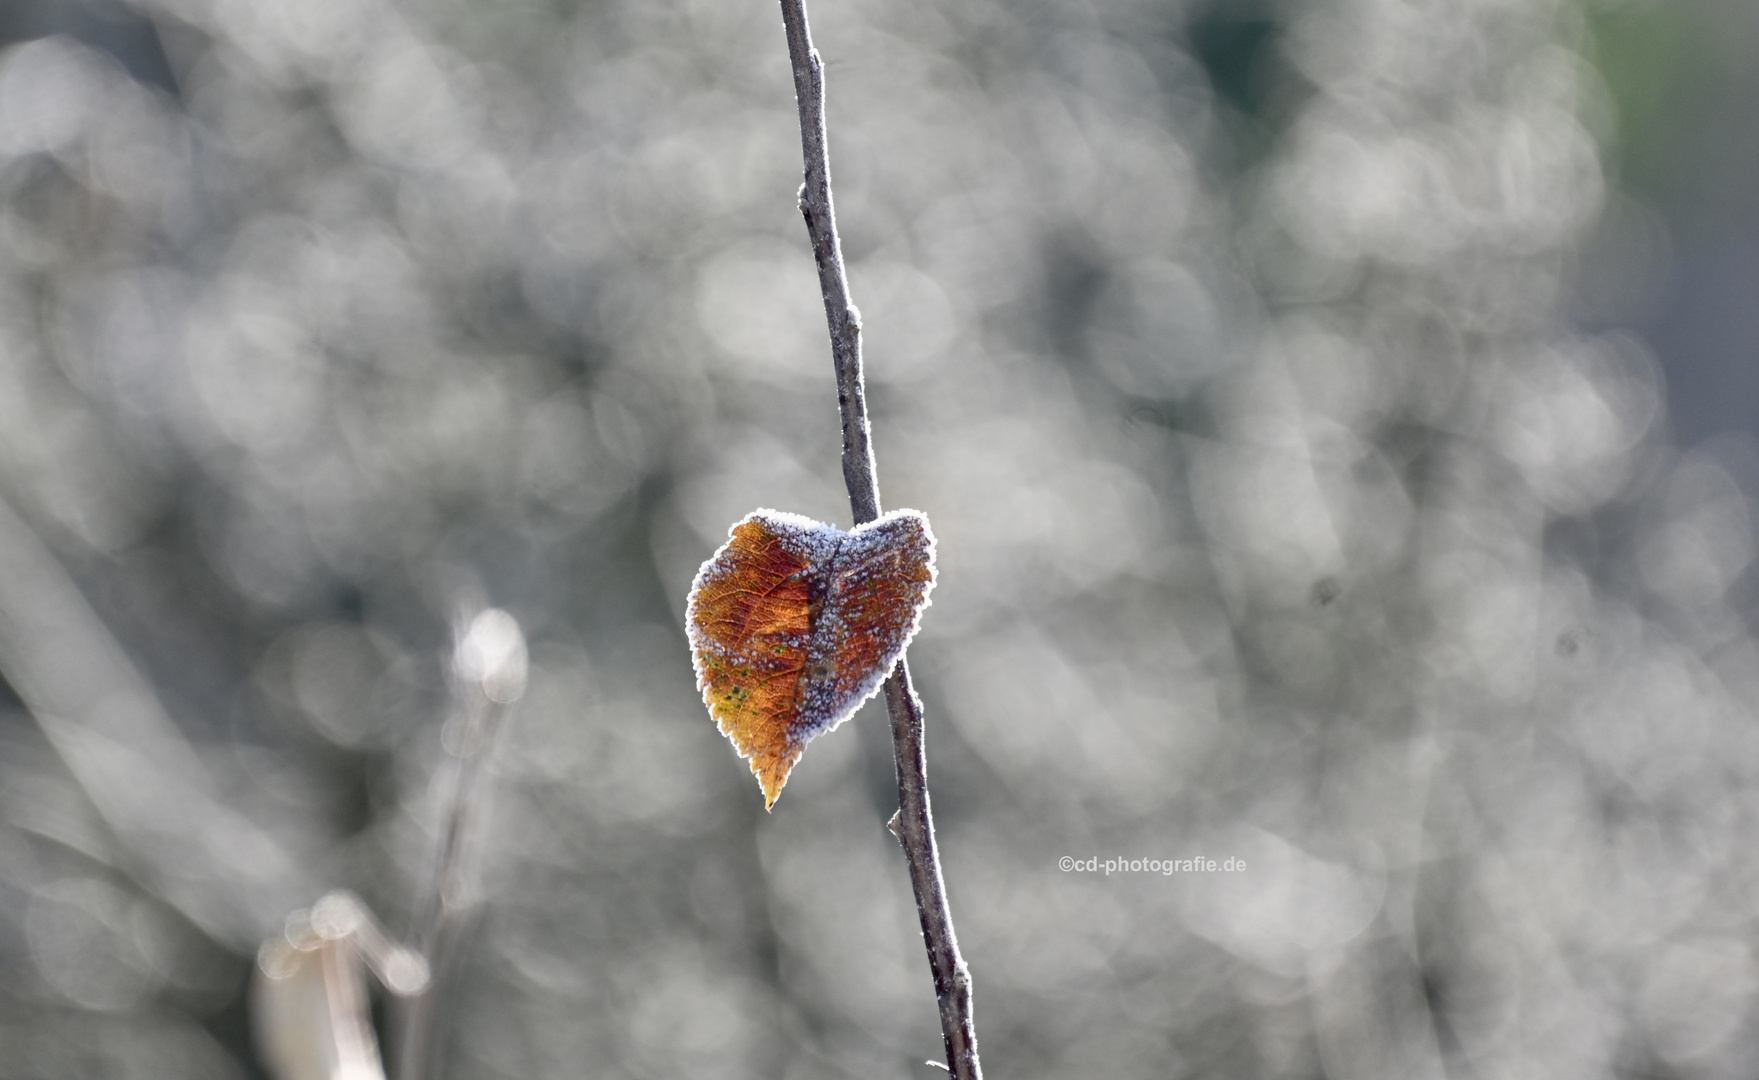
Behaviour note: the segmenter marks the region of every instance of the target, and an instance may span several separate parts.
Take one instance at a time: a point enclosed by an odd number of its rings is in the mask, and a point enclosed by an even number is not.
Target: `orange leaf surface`
[[[808,741],[841,723],[877,691],[914,636],[934,582],[934,538],[924,514],[899,509],[848,532],[796,515],[760,508],[733,526],[727,543],[700,568],[687,603],[686,619],[698,684],[713,720],[751,766],[771,807]]]

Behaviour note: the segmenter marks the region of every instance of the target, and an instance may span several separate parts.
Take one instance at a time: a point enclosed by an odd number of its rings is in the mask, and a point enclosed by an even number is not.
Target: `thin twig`
[[[866,412],[860,346],[861,318],[849,294],[831,196],[821,60],[810,42],[804,0],[780,0],[793,70],[802,139],[805,177],[799,193],[799,205],[805,220],[818,270],[836,374],[843,435],[842,464],[856,525],[879,517],[879,498]]]
[[[802,140],[805,178],[798,197],[817,264],[835,367],[843,437],[842,464],[856,525],[879,517],[879,496],[865,403],[860,345],[861,320],[848,289],[831,196],[821,60],[811,43],[804,0],[780,0],[795,84]],[[935,841],[927,781],[921,701],[912,690],[906,663],[900,659],[884,690],[892,725],[900,805],[895,827],[907,858],[938,1002],[950,1073],[958,1080],[980,1080],[981,1071],[973,1022],[971,977],[958,949]]]
[[[475,874],[468,843],[483,767],[508,712],[524,691],[527,666],[525,642],[516,621],[504,612],[493,610],[480,613],[459,636],[453,663],[453,686],[461,707],[461,723],[441,804],[438,841],[430,870],[430,878],[413,926],[411,943],[426,960],[430,975],[425,991],[408,999],[401,1025],[397,1073],[400,1080],[432,1080],[439,1000],[463,913],[473,900]]]

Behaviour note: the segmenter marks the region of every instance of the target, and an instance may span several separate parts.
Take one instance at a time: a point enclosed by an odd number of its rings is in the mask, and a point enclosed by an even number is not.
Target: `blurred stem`
[[[438,840],[429,878],[411,933],[411,942],[426,960],[431,975],[424,991],[407,999],[401,1020],[397,1074],[399,1080],[429,1080],[437,1074],[434,1068],[438,1014],[452,950],[461,929],[461,918],[474,891],[473,866],[467,844],[483,764],[510,705],[490,699],[476,682],[460,679],[458,693],[463,700],[464,718],[458,749],[450,761],[446,789],[441,804]]]
[[[810,39],[804,0],[780,0],[795,84],[803,148],[804,181],[798,198],[816,261],[824,302],[836,375],[843,436],[842,464],[856,526],[879,517],[879,496],[864,395],[860,342],[861,318],[850,297],[835,220],[830,187],[822,63]],[[906,662],[900,659],[884,690],[892,726],[900,803],[896,830],[906,855],[937,996],[949,1071],[957,1080],[979,1080],[981,1073],[972,1015],[971,977],[958,949],[935,840],[927,781],[921,701],[911,689]]]

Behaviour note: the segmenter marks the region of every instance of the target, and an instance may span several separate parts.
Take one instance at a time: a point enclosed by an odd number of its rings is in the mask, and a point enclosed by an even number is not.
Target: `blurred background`
[[[1747,1075],[1759,1042],[1759,696],[1752,496],[1759,488],[1759,9],[1741,0],[814,0],[814,33],[828,66],[834,187],[865,338],[883,504],[925,510],[939,537],[940,582],[910,658],[927,708],[931,787],[985,1063],[994,1077],[1713,1077]],[[0,6],[0,886],[0,1078],[265,1077],[246,1002],[257,945],[331,888],[355,890],[394,934],[408,933],[433,846],[454,619],[491,604],[516,615],[530,645],[530,681],[479,793],[482,902],[462,951],[446,1051],[447,1077],[929,1077],[942,1045],[904,864],[884,826],[895,805],[889,737],[877,705],[812,745],[773,812],[699,702],[681,624],[690,578],[739,516],[764,505],[849,525],[822,311],[794,197],[801,161],[783,38],[770,0],[9,0]],[[1244,859],[1236,874],[1064,873],[1062,858]]]

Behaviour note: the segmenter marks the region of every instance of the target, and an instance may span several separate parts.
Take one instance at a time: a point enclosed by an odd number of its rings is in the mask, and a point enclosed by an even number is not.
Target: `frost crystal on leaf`
[[[728,542],[700,569],[687,602],[687,626],[699,688],[712,717],[753,769],[771,806],[808,741],[837,726],[878,690],[916,632],[935,579],[933,535],[925,516],[915,510],[896,510],[849,532],[797,515],[760,508],[733,526]]]

